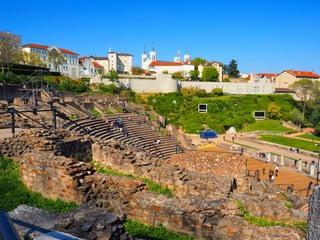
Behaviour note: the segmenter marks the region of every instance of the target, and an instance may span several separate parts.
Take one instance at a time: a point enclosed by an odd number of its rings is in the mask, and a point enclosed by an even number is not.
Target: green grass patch
[[[77,207],[76,203],[70,203],[64,202],[60,200],[54,200],[43,197],[40,193],[36,193],[28,189],[21,181],[21,176],[18,164],[14,162],[9,158],[7,158],[0,156],[0,209],[7,211],[10,211],[16,208],[18,205],[23,204],[52,211],[59,212],[67,212]]]
[[[193,240],[194,238],[195,237],[178,234],[169,231],[162,225],[160,225],[156,227],[145,225],[138,221],[133,221],[135,220],[128,219],[124,224],[124,226],[129,235],[140,239],[153,240]]]
[[[71,120],[73,120],[77,119],[77,116],[69,116],[70,121]]]
[[[290,147],[295,148],[303,149],[309,151],[313,151],[320,150],[320,147],[315,146],[315,143],[313,142],[308,141],[299,139],[291,138],[282,136],[274,135],[258,135],[260,136],[259,140],[264,141],[270,142],[286,146]]]
[[[98,118],[102,118],[102,114],[98,111],[94,109],[89,109],[88,111],[92,114]]]
[[[144,183],[148,185],[148,189],[153,192],[158,194],[162,194],[170,196],[168,197],[173,197],[173,194],[171,190],[166,187],[162,187],[161,184],[157,183],[154,182],[148,179],[133,175],[134,174],[127,174],[116,172],[111,169],[111,167],[103,167],[99,164],[95,163],[93,163],[93,165],[97,170],[100,173],[111,175],[118,176],[130,177],[143,180]]]
[[[240,146],[252,149],[256,150],[260,150],[257,148],[246,145],[238,143],[228,140],[223,140],[226,142],[232,143]]]
[[[105,109],[105,112],[108,114],[114,114],[111,110],[107,109]]]
[[[156,119],[156,118],[153,114],[149,113],[147,113],[147,114],[150,120],[151,119]]]
[[[314,135],[307,134],[304,134],[300,135],[295,136],[297,137],[307,139],[318,141],[320,141],[320,137],[318,137]]]
[[[118,113],[123,113],[123,109],[121,108],[114,108],[116,109]]]
[[[265,217],[261,217],[261,218],[254,217],[246,210],[241,202],[237,201],[238,207],[240,211],[244,213],[243,218],[249,222],[250,224],[263,227],[275,226],[290,227],[295,227],[299,228],[303,231],[306,232],[307,223],[302,221],[300,222],[287,222],[283,220],[284,221],[277,221],[271,220]]]
[[[246,132],[263,131],[282,132],[297,132],[293,129],[288,128],[280,125],[280,121],[278,120],[258,120],[254,123],[250,124],[241,130],[240,132]]]

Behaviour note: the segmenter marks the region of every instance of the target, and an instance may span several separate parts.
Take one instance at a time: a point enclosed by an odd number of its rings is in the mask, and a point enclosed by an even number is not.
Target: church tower
[[[142,64],[146,62],[148,58],[148,57],[146,53],[146,47],[144,44],[144,53],[141,55],[142,59]]]
[[[188,55],[188,50],[187,48],[186,53],[184,56],[184,62],[189,62],[187,63],[191,62],[191,59],[189,53]]]
[[[178,49],[177,55],[174,59],[174,62],[181,62],[180,52]]]
[[[157,61],[157,53],[154,48],[154,41],[153,43],[153,47],[151,52],[150,50],[150,58],[151,62],[156,61]]]

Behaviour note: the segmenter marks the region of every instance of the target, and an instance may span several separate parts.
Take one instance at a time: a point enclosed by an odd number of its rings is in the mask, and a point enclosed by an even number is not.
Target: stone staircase
[[[169,135],[164,135],[155,131],[154,126],[150,124],[150,122],[145,120],[145,117],[134,113],[123,113],[119,114],[109,115],[107,119],[87,118],[78,119],[64,125],[63,128],[69,131],[77,131],[104,140],[109,140],[114,139],[126,144],[134,146],[147,152],[149,155],[165,159],[169,159],[172,154],[181,153],[183,152],[181,145],[175,138]]]

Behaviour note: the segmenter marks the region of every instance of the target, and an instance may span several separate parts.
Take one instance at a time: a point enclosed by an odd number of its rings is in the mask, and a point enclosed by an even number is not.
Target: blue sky
[[[134,55],[134,65],[141,66],[141,55],[146,44],[147,51],[151,50],[154,41],[159,60],[172,61],[178,49],[183,55],[187,47],[192,58],[197,57],[226,63],[235,58],[238,62],[238,68],[242,73],[259,72],[278,73],[286,69],[291,69],[305,71],[314,71],[320,75],[320,1],[316,0],[297,1],[293,0],[264,0],[194,1],[159,0],[155,1],[102,0],[92,1],[73,0],[65,1],[22,1],[12,0],[1,2],[1,12],[0,31],[6,31],[23,36],[23,44],[33,43],[47,45],[53,45],[73,51],[83,56],[95,55],[100,56],[107,56],[109,46],[115,52],[129,53]]]

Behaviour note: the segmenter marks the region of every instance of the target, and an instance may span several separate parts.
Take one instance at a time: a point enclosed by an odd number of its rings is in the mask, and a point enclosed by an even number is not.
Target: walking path
[[[307,190],[304,190],[297,193],[297,191],[307,188],[310,181],[316,182],[304,174],[298,173],[291,167],[284,166],[280,166],[278,176],[275,177],[274,184],[284,184],[279,186],[286,191],[288,185],[294,184],[294,191],[297,195],[302,196],[306,196],[307,194]],[[260,176],[261,180],[269,180],[269,170],[275,170],[275,165],[269,164],[252,158],[248,158],[247,165],[248,170],[260,170]],[[228,151],[218,147],[214,145],[208,145],[200,148],[213,151]],[[263,174],[263,167],[265,170],[265,174]],[[310,196],[311,192],[308,193]]]

